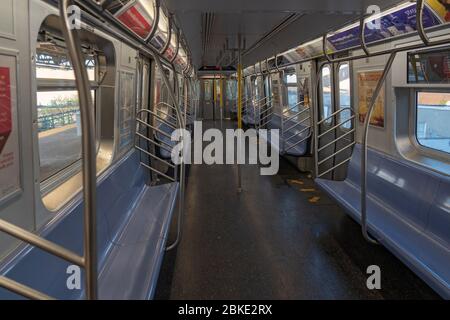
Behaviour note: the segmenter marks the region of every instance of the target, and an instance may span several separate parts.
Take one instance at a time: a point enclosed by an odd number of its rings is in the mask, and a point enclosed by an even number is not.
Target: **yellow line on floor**
[[[72,125],[68,125],[61,127],[44,131],[40,133],[39,134],[39,138],[42,138],[51,136],[71,129],[76,128],[76,124],[70,124]]]

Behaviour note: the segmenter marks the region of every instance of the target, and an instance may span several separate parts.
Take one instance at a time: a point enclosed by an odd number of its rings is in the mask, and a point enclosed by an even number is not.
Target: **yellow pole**
[[[221,75],[220,80],[220,107],[223,108],[224,106],[223,91],[223,78]]]

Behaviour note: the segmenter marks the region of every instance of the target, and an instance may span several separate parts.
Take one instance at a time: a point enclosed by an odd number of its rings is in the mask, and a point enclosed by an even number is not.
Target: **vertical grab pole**
[[[371,117],[374,110],[376,102],[384,84],[388,74],[391,68],[396,56],[397,51],[393,51],[390,55],[387,63],[383,71],[383,73],[377,84],[376,88],[372,96],[368,110],[366,116],[364,124],[364,130],[362,140],[361,167],[361,221],[362,233],[365,239],[369,242],[373,244],[378,244],[378,242],[369,235],[367,229],[367,169],[368,147],[368,138],[370,122]]]
[[[92,300],[97,299],[97,245],[96,222],[96,171],[95,128],[93,116],[92,100],[90,92],[90,84],[87,72],[85,67],[83,54],[81,50],[81,43],[77,33],[73,31],[68,18],[68,7],[73,4],[73,0],[61,0],[59,7],[62,25],[62,29],[74,71],[76,84],[78,91],[81,117],[82,137],[82,167],[83,187],[84,209],[84,249],[86,292],[87,299]]]
[[[221,123],[221,127],[223,130],[223,123],[224,105],[224,90],[223,83],[224,83],[223,79],[223,75],[221,75],[220,78],[220,113],[221,119],[220,117]]]
[[[239,42],[238,49],[238,129],[242,131],[242,63],[241,40],[241,36],[239,33],[238,38],[238,44]],[[238,163],[238,192],[241,193],[242,191],[242,177],[241,166],[239,163],[239,159],[237,159]],[[238,139],[238,148],[241,148],[241,139]]]

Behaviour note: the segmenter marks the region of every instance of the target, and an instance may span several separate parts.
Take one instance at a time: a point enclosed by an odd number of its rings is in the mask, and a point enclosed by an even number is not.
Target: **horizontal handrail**
[[[334,140],[318,149],[318,152],[320,152],[327,148],[346,137],[355,132],[356,132],[356,129],[352,129],[343,135]]]
[[[344,121],[332,127],[326,131],[322,133],[319,135],[318,136],[319,139],[331,132],[342,126],[347,123],[350,122],[356,118],[356,117],[357,116],[353,115],[351,117]]]
[[[305,101],[299,101],[299,102],[294,105],[295,106],[290,107],[290,109],[287,109],[282,112],[283,114],[287,113],[287,112],[292,110],[305,103],[303,102]]]
[[[283,118],[283,121],[286,122],[290,121],[295,118],[301,115],[307,111],[311,111],[310,110],[309,106],[308,108],[306,108],[299,112],[286,119]]]
[[[311,120],[311,116],[308,116],[308,117],[304,119],[299,122],[296,123],[287,129],[285,129],[285,131],[289,131],[298,126],[309,120]],[[308,127],[310,127],[309,125]]]
[[[285,139],[285,141],[288,141],[298,136],[300,136],[305,132],[312,129],[311,126],[308,126],[306,127],[300,131],[290,136],[289,138]],[[311,136],[311,130],[309,133],[309,136]]]
[[[351,162],[351,157],[350,157],[336,165],[322,173],[317,176],[317,178],[320,178],[325,175],[331,172],[345,164],[349,162],[350,160]]]
[[[356,145],[356,142],[353,142],[348,145],[342,148],[336,152],[329,156],[319,162],[318,161],[318,165],[320,165],[333,158],[337,155],[346,150]]]
[[[164,149],[169,152],[172,152],[173,148],[170,148],[166,143],[166,146],[163,145],[144,135],[139,132],[136,132],[136,136],[137,135],[141,138],[159,147]]]
[[[20,283],[8,278],[4,277],[5,276],[0,276],[0,286],[23,296],[29,299],[36,300],[55,300],[54,298]]]
[[[340,136],[332,141],[327,143],[327,144],[323,146],[318,149],[317,148],[317,152],[320,152],[324,150],[330,146],[350,135],[355,132],[356,132],[356,129],[353,129]]]
[[[149,170],[156,173],[173,182],[177,182],[176,181],[173,177],[168,176],[168,175],[142,162],[141,161],[141,165],[142,165]]]
[[[85,259],[77,254],[61,246],[43,238],[25,229],[8,222],[0,218],[0,231],[8,234],[13,237],[17,238],[27,243],[37,247],[45,251],[70,262],[77,265],[81,267],[85,267]]]
[[[154,106],[156,107],[154,108],[157,108],[161,106],[166,106],[173,109],[173,110],[177,111],[176,107],[172,105],[165,102],[160,102]]]
[[[298,145],[302,143],[311,137],[311,134],[308,134],[310,135],[306,137],[301,140],[296,142],[295,144],[291,145],[286,149],[284,150],[287,151],[288,151],[294,148]]]
[[[274,113],[274,112],[268,114],[267,115],[260,119],[260,123],[261,122],[266,119],[275,114]]]
[[[161,158],[149,152],[138,146],[135,146],[136,149],[153,158],[154,159],[159,161],[165,164],[174,169],[175,167],[176,166],[172,164],[164,159]]]
[[[156,127],[149,124],[139,119],[136,119],[137,122],[150,128],[167,137],[170,139],[172,138],[171,135],[170,135]]]
[[[166,119],[164,118],[152,111],[147,109],[141,109],[138,114],[145,112],[146,112],[158,118],[158,120],[163,122],[170,127],[175,130],[178,128]]]
[[[157,112],[161,113],[165,116],[169,117],[174,122],[172,123],[178,124],[177,121],[178,121],[176,117],[165,112],[160,109],[158,109]]]

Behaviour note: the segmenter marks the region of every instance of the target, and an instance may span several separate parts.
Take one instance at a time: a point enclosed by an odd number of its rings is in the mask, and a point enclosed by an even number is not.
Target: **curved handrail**
[[[434,42],[429,38],[424,29],[423,16],[423,14],[425,6],[425,1],[423,0],[417,0],[416,3],[416,20],[417,30],[420,37],[423,42],[426,46],[430,46],[434,44]]]
[[[179,52],[180,46],[180,40],[181,32],[178,28],[177,39],[177,41],[176,48],[174,56],[170,61],[171,64],[173,64],[177,57]]]
[[[368,234],[367,227],[367,173],[368,143],[368,139],[370,120],[375,107],[376,102],[384,84],[388,74],[391,68],[396,56],[395,50],[390,56],[384,70],[382,75],[378,82],[374,92],[372,96],[365,120],[362,141],[361,166],[361,219],[362,233],[365,239],[369,242],[374,244],[378,244],[378,241],[374,239]]]
[[[97,299],[97,237],[96,230],[97,226],[96,221],[96,164],[95,141],[95,122],[91,111],[93,106],[90,91],[88,74],[84,66],[84,59],[83,54],[80,49],[81,43],[77,33],[72,31],[68,17],[68,7],[73,4],[73,0],[61,0],[59,8],[62,22],[62,29],[75,75],[75,80],[78,91],[81,118],[82,140],[82,165],[84,209],[84,249],[86,292],[87,298],[91,300]]]
[[[180,183],[179,194],[180,198],[178,218],[177,225],[177,237],[174,243],[166,247],[166,251],[169,251],[175,249],[181,241],[182,234],[182,230],[184,207],[184,200],[185,178],[185,165],[183,157],[181,157],[180,172]],[[162,78],[167,88],[169,88],[169,95],[174,105],[176,112],[176,116],[179,122],[180,128],[185,129],[186,127],[185,121],[184,117],[174,93],[174,90],[170,90],[171,86],[170,81],[169,81],[165,72],[161,72]],[[154,54],[154,59],[159,70],[163,70],[161,62],[158,55]],[[181,137],[181,146],[183,151],[184,145],[184,137]]]
[[[152,39],[156,32],[158,28],[160,16],[160,0],[155,0],[154,7],[155,13],[155,17],[152,29],[149,34],[145,40],[146,43],[149,43]]]
[[[171,40],[172,34],[172,17],[170,14],[168,17],[168,30],[167,41],[159,53],[162,55],[164,55],[168,48],[169,48]]]
[[[365,16],[363,15],[360,20],[360,41],[361,47],[364,52],[367,55],[365,56],[370,56],[370,52],[367,46],[367,44],[365,38],[365,27],[366,25],[365,20]],[[370,16],[372,16],[371,14]]]

